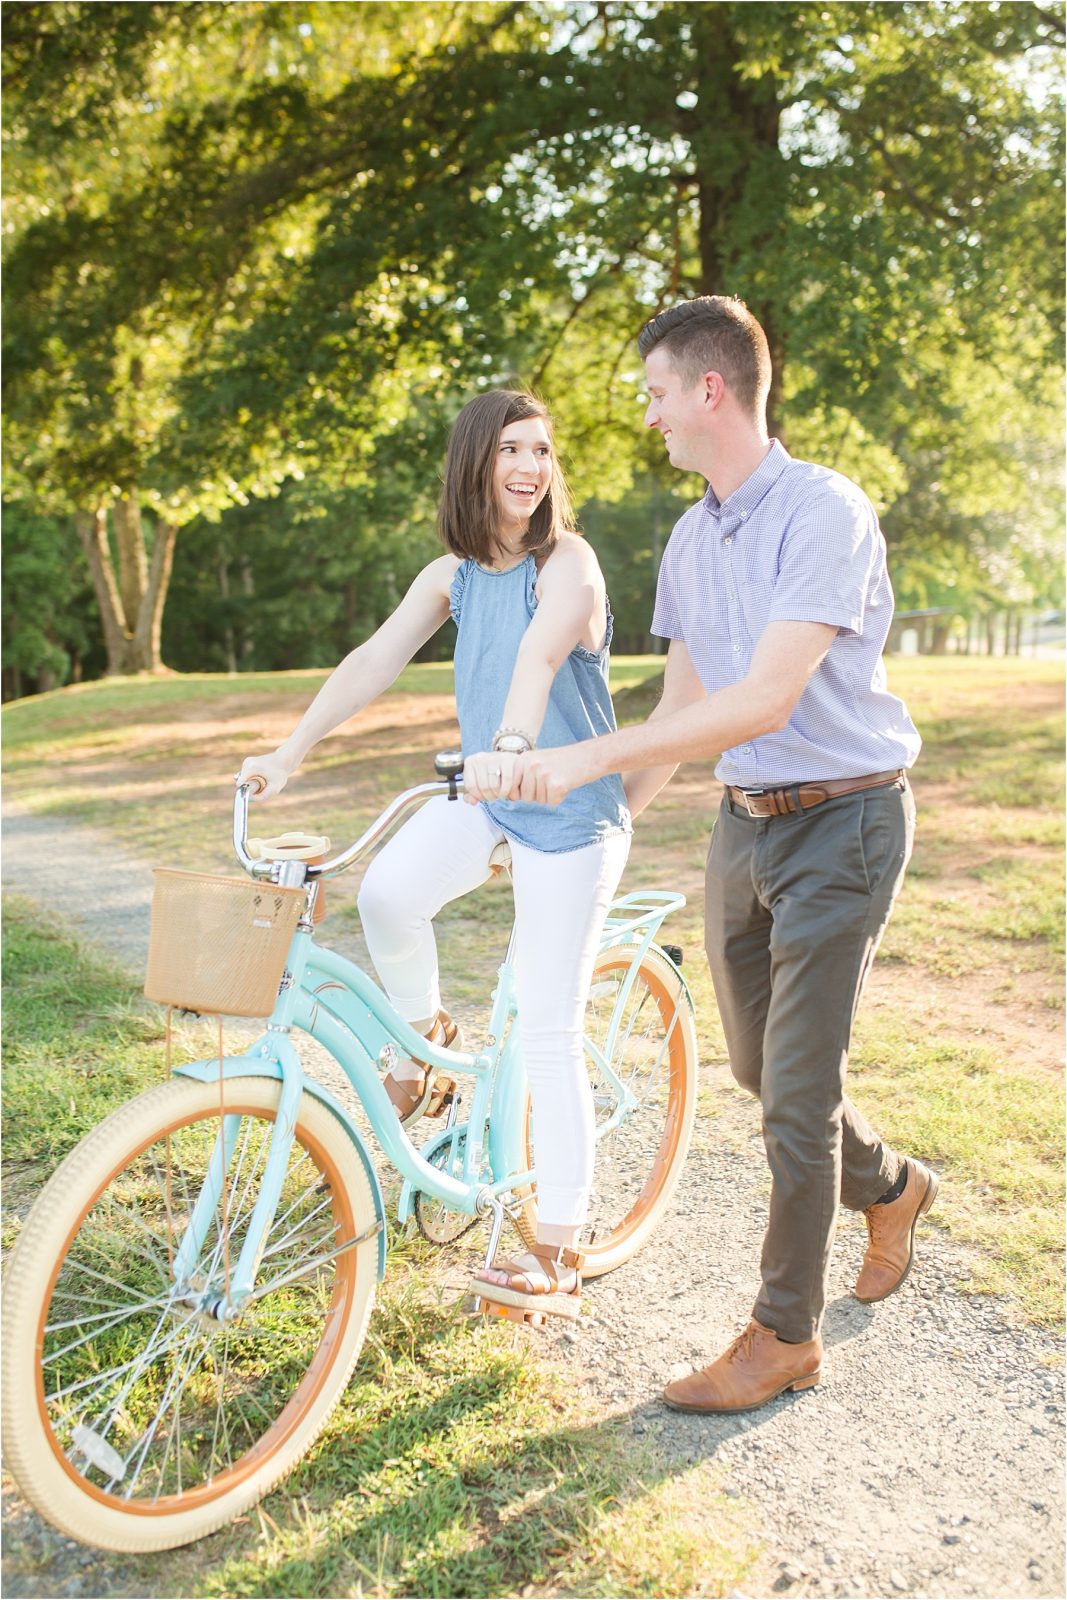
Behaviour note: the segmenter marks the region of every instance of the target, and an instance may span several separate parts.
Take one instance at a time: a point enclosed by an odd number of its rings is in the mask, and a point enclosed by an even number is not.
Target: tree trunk
[[[163,668],[161,657],[161,633],[163,612],[172,569],[177,530],[177,524],[160,519],[157,523],[151,562],[132,642],[132,652],[136,664],[132,670],[140,672],[160,672]]]
[[[740,58],[731,30],[729,10],[723,5],[692,7],[694,39],[698,39],[701,58],[707,65],[706,89],[701,98],[705,123],[693,136],[693,151],[698,183],[698,244],[700,256],[700,292],[708,295],[741,293],[764,329],[770,350],[772,372],[767,424],[771,434],[783,439],[780,415],[783,386],[784,350],[774,311],[763,292],[735,281],[736,260],[725,252],[724,242],[734,235],[733,218],[748,202],[749,212],[767,220],[745,240],[747,251],[758,259],[761,251],[773,253],[778,225],[784,204],[787,169],[779,147],[780,111],[775,82],[770,74],[756,80],[742,78],[736,69]]]
[[[945,655],[947,651],[947,645],[952,623],[952,618],[940,618],[933,622],[931,629],[930,653],[936,655]]]
[[[236,675],[237,667],[234,632],[228,603],[230,598],[229,571],[228,560],[224,549],[220,543],[219,552],[218,579],[219,594],[225,605],[226,621],[223,630],[223,640],[226,663],[226,670],[229,675]]]
[[[102,506],[91,513],[77,513],[74,518],[76,530],[86,557],[101,617],[107,656],[107,676],[122,674],[131,670],[128,660],[129,634],[122,602],[116,582],[107,537],[106,509]]]
[[[85,554],[101,616],[107,657],[106,676],[161,671],[161,618],[172,568],[177,525],[159,520],[150,565],[146,559],[139,507],[131,514],[129,501],[115,504],[116,532],[120,569],[125,562],[126,592],[132,594],[140,584],[140,598],[136,611],[128,614],[116,576],[108,542],[106,508],[100,506],[92,513],[77,513],[73,521]],[[144,581],[138,576],[144,566]]]
[[[249,603],[246,609],[241,649],[242,665],[244,671],[253,670],[255,650],[254,600],[255,596],[254,577],[250,560],[246,555],[240,562],[240,571],[242,591]]]
[[[142,525],[140,507],[135,488],[129,488],[113,504],[113,519],[118,562],[118,582],[127,624],[138,618],[148,583],[148,564]]]

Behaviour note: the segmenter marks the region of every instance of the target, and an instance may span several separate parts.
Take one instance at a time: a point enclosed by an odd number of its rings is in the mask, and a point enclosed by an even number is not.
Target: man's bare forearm
[[[717,757],[726,749],[781,728],[788,717],[777,696],[757,691],[746,681],[718,691],[693,704],[587,742],[580,747],[591,778],[643,768],[675,766],[682,761]]]
[[[781,697],[772,691],[761,693],[748,684],[737,684],[671,712],[658,714],[647,722],[569,746],[532,751],[518,758],[508,798],[555,806],[567,792],[610,774],[634,772],[637,779],[627,787],[633,798],[633,810],[641,811],[680,761],[715,757],[726,749],[782,726]]]

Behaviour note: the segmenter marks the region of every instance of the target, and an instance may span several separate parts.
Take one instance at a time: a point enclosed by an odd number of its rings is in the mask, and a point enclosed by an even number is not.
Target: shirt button
[[[735,653],[739,653],[741,649],[740,644],[733,644],[733,650]]]
[[[724,539],[724,545],[731,545],[733,541],[733,536],[726,536]]]
[[[746,520],[747,516],[747,511],[743,511],[739,514],[741,522],[742,521]]]

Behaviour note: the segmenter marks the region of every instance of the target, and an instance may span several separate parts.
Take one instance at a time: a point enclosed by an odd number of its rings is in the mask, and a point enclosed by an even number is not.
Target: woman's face
[[[500,433],[494,470],[494,498],[498,513],[500,534],[523,533],[531,515],[549,490],[552,474],[552,445],[546,424],[541,417],[534,416],[507,425]]]

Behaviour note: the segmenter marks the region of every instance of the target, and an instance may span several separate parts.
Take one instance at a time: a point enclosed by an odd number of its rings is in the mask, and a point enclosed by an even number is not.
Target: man
[[[660,433],[673,466],[705,476],[708,492],[677,524],[663,558],[651,631],[670,640],[661,702],[647,723],[574,746],[524,754],[511,795],[547,803],[605,773],[624,771],[633,812],[648,804],[682,760],[720,754],[716,774],[726,787],[706,866],[706,946],[735,1078],[760,1099],[772,1187],[759,1290],[749,1325],[716,1361],[666,1389],[665,1400],[678,1409],[719,1413],[755,1409],[784,1391],[817,1384],[823,1359],[820,1332],[838,1204],[865,1212],[870,1240],[854,1293],[865,1302],[880,1301],[900,1286],[911,1267],[916,1223],[936,1197],[937,1175],[885,1146],[843,1093],[851,1028],[860,993],[910,856],[915,812],[906,776],[921,743],[903,703],[887,692],[881,655],[894,610],[884,543],[874,510],[859,488],[835,472],[794,459],[767,434],[765,414],[772,367],[763,330],[741,301],[714,295],[679,304],[650,320],[639,337],[650,399],[644,421]]]

